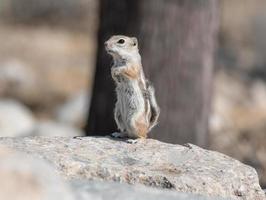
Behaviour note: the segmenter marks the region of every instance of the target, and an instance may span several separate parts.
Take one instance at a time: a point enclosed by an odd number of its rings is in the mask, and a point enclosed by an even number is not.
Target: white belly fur
[[[133,80],[132,81],[124,83],[117,85],[116,91],[117,93],[117,105],[122,117],[123,124],[126,129],[127,133],[132,136],[133,133],[134,135],[134,131],[132,129],[132,123],[134,123],[134,120],[138,117],[145,112],[145,102],[143,97],[142,92],[137,81]]]

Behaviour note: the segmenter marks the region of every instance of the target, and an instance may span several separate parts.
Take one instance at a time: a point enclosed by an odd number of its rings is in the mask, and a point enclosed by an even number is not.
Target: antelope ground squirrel
[[[140,138],[146,138],[148,133],[157,123],[160,111],[155,98],[154,89],[149,82],[145,78],[141,62],[141,57],[139,53],[138,44],[136,37],[130,37],[119,35],[111,37],[109,40],[105,42],[106,51],[113,57],[114,64],[111,68],[111,73],[116,85],[117,102],[116,103],[114,112],[114,116],[118,129],[122,132],[113,134],[114,137],[128,137],[133,139]]]

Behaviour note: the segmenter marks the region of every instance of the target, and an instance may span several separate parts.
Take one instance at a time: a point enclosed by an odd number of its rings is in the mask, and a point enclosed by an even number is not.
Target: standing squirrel
[[[122,132],[111,134],[115,137],[128,137],[133,139],[140,138],[146,138],[148,133],[157,123],[160,111],[155,98],[154,88],[152,86],[145,78],[138,47],[138,40],[134,37],[129,37],[121,35],[117,35],[111,37],[105,44],[106,51],[113,57],[114,64],[111,68],[111,73],[116,85],[117,102],[116,103],[114,112],[114,116],[118,129]]]

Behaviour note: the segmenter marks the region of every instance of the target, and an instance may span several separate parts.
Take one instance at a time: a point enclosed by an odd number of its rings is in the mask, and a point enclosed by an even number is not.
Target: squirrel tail
[[[156,125],[157,125],[160,112],[160,109],[157,103],[155,96],[155,92],[154,88],[150,83],[149,81],[146,81],[147,90],[149,94],[148,96],[149,96],[151,112],[150,123],[149,130],[150,130]]]

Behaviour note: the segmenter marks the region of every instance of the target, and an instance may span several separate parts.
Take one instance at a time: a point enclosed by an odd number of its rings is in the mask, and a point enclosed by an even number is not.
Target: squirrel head
[[[113,58],[115,62],[126,61],[139,61],[140,59],[140,57],[138,49],[138,43],[137,38],[133,37],[129,37],[121,35],[115,35],[105,42],[105,48],[108,54],[110,54]]]

